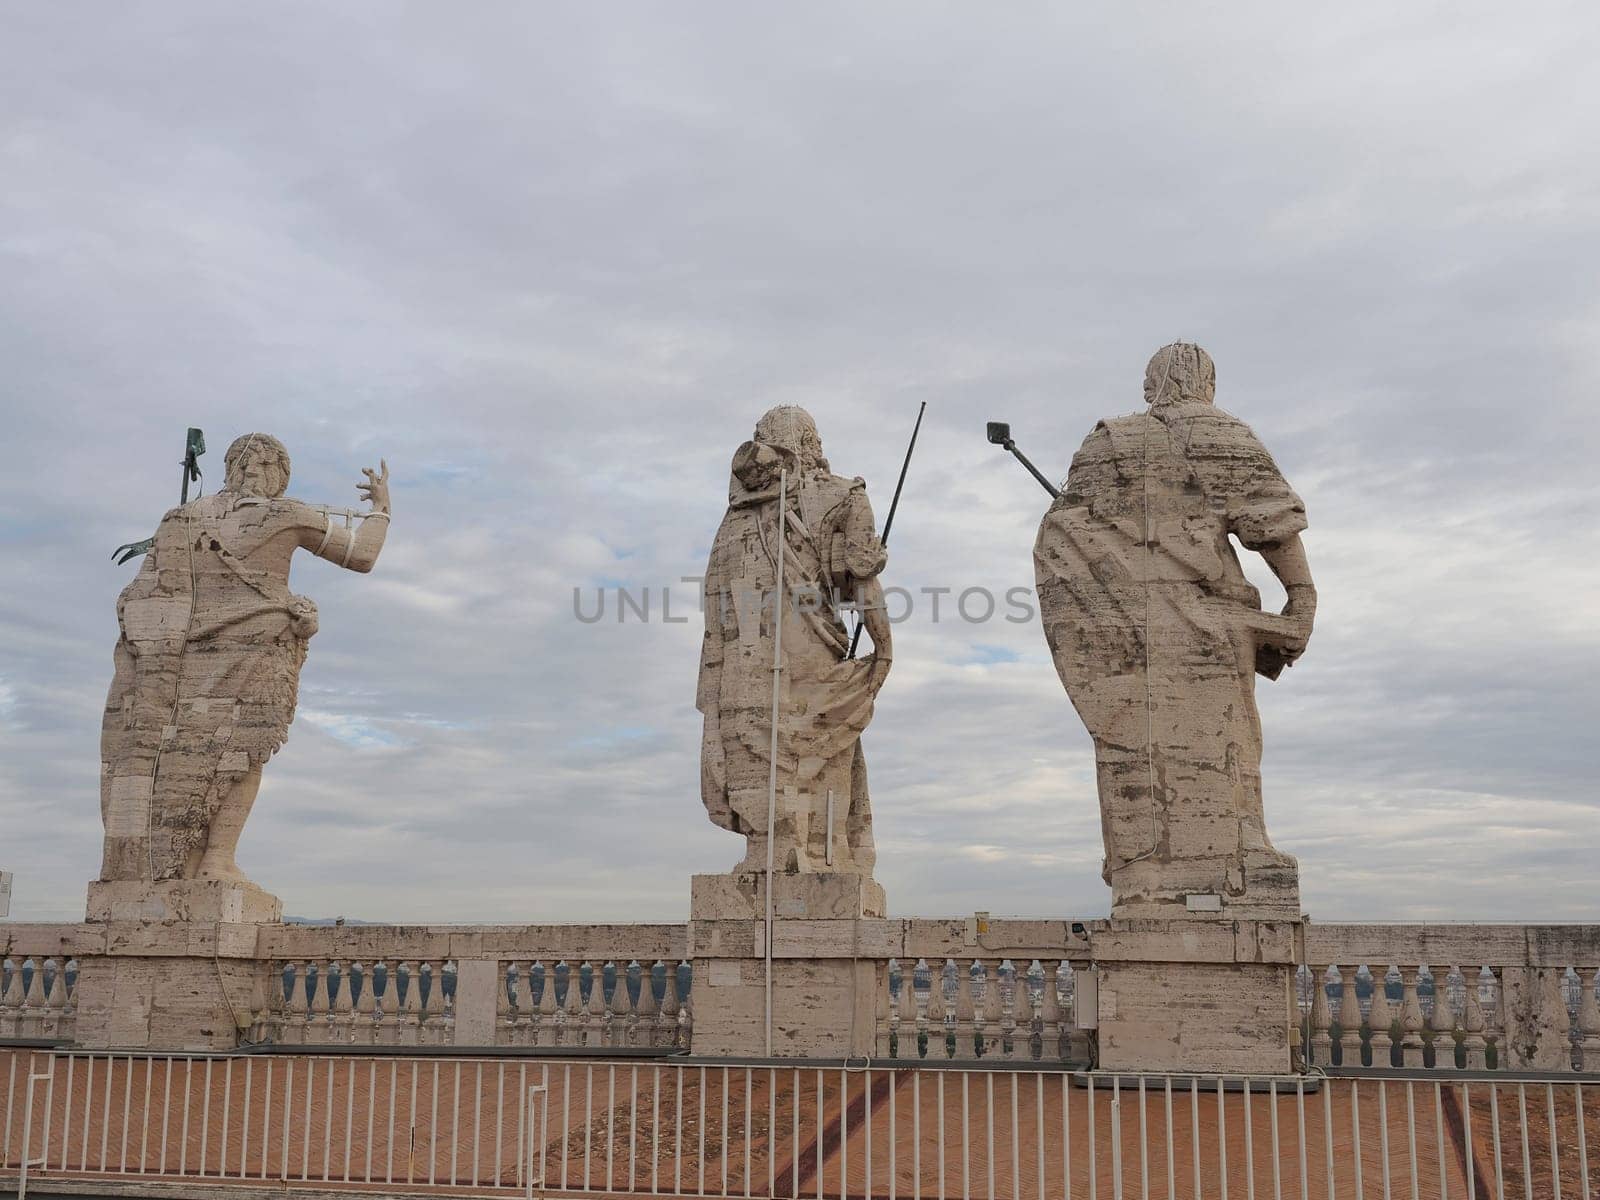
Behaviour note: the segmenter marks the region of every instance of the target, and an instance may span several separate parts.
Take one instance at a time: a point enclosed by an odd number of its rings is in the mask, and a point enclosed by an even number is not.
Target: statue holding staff
[[[318,620],[315,604],[287,587],[291,558],[300,548],[355,572],[371,571],[385,543],[390,509],[387,465],[367,470],[358,490],[371,505],[365,513],[312,506],[284,495],[290,476],[290,457],[277,438],[255,432],[236,439],[225,454],[226,482],[221,491],[171,509],[162,519],[137,576],[117,601],[119,634],[102,732],[102,814],[106,830],[102,881],[211,880],[247,884],[235,861],[236,846],[259,789],[264,762],[284,743],[295,711],[299,673]]]
[[[812,417],[799,407],[781,406],[767,412],[733,458],[728,509],[712,547],[704,581],[706,626],[695,704],[705,718],[702,748],[702,796],[712,823],[747,836],[747,855],[739,870],[761,870],[765,864],[773,723],[774,619],[782,603],[778,690],[775,868],[783,873],[829,871],[870,874],[875,860],[865,762],[859,742],[891,664],[892,642],[879,579],[887,557],[875,527],[863,480],[832,475]],[[854,600],[874,648],[865,660],[850,657],[850,635],[840,615],[839,600]],[[783,538],[783,594],[777,594],[780,524]],[[782,523],[777,516],[781,489],[786,506]]]

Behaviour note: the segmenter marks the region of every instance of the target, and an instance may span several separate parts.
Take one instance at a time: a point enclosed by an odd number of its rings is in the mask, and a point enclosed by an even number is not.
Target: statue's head
[[[828,470],[829,466],[822,453],[822,445],[813,418],[802,408],[791,405],[781,405],[768,410],[757,423],[753,441],[785,452],[800,471]]]
[[[1180,342],[1162,347],[1148,362],[1144,383],[1145,401],[1153,406],[1181,403],[1213,403],[1215,394],[1215,366],[1209,354],[1196,344]]]
[[[241,495],[275,498],[285,493],[290,477],[290,459],[285,447],[275,437],[262,433],[249,433],[234,440],[225,453],[225,490]]]

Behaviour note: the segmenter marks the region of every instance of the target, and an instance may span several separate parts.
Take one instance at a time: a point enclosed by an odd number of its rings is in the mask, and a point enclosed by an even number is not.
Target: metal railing
[[[1600,1194],[1600,1080],[1397,1073],[1391,1077],[1205,1078],[1081,1074],[1027,1064],[955,1067],[698,1062],[329,1056],[179,1056],[17,1050],[0,1059],[0,1174],[14,1179],[26,1156],[33,1176],[186,1182],[223,1188],[240,1183],[411,1192],[862,1198],[890,1200],[1235,1197],[1583,1198]]]

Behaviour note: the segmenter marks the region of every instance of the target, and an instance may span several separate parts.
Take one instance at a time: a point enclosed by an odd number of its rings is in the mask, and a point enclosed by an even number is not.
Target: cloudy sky
[[[1588,4],[1283,5],[631,4],[205,3],[5,6],[0,72],[0,867],[16,872],[14,919],[75,919],[99,862],[98,739],[124,568],[108,558],[175,504],[184,427],[204,427],[208,492],[232,436],[261,428],[290,447],[297,497],[353,505],[360,467],[388,458],[396,517],[379,569],[360,577],[306,556],[292,582],[322,608],[290,742],[270,766],[239,859],[294,914],[414,921],[628,920],[686,916],[689,874],[731,867],[742,845],[705,821],[698,793],[697,624],[660,621],[659,588],[700,570],[724,507],[729,456],[769,404],[809,406],[836,471],[866,476],[883,515],[918,401],[929,411],[894,533],[887,582],[911,589],[1027,586],[1044,493],[982,435],[986,419],[1009,419],[1022,446],[1054,476],[1098,417],[1133,410],[1149,352],[1176,337],[1201,341],[1218,361],[1219,403],[1253,424],[1307,502],[1322,605],[1310,653],[1277,683],[1261,683],[1269,828],[1302,861],[1304,905],[1316,918],[1596,918],[1600,804],[1596,791],[1600,244],[1600,20]],[[896,632],[896,665],[867,738],[883,882],[894,914],[1104,915],[1091,747],[1055,677],[1038,624],[971,623],[924,603]],[[573,588],[652,588],[652,621],[576,621]]]

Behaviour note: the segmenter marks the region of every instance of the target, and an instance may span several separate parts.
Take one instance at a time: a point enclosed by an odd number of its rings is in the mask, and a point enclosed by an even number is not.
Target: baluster
[[[352,1027],[352,1042],[364,1045],[377,1044],[379,1032],[375,988],[376,964],[353,963],[351,965],[350,981],[354,1011]]]
[[[305,1044],[314,1044],[323,1041],[323,1035],[319,1028],[319,1018],[323,1011],[320,999],[321,994],[320,983],[324,973],[322,964],[315,960],[306,960],[298,980],[299,989],[305,1001],[305,1011],[303,1040]]]
[[[928,1009],[933,976],[925,958],[917,958],[911,974],[913,1010],[912,1014],[913,1052],[912,1057],[919,1059],[929,1056],[929,1026]]]
[[[70,1042],[75,1041],[75,1027],[77,1012],[77,986],[80,969],[79,961],[74,957],[66,960],[63,969],[64,1006],[61,1015],[60,1035],[65,1040]]]
[[[1483,1006],[1484,968],[1478,967],[1469,972],[1463,969],[1463,998],[1461,1015],[1462,1041],[1465,1068],[1469,1070],[1483,1070],[1487,1064],[1487,1041],[1485,1034],[1487,1024]]]
[[[977,991],[979,985],[974,974],[981,970],[981,963],[974,961],[965,970],[959,969],[957,974],[958,988],[956,1000],[957,1042],[957,1056],[980,1057],[982,1053],[981,1022],[977,1002],[980,997]]]
[[[541,958],[530,958],[526,972],[525,994],[528,999],[528,1014],[524,1045],[537,1046],[555,1045],[555,970]]]
[[[499,1045],[517,1045],[520,1032],[518,985],[520,976],[519,963],[514,960],[501,960],[497,965],[496,1024],[495,1042]]]
[[[1368,1014],[1371,1067],[1386,1068],[1393,1065],[1393,1025],[1395,1021],[1394,1008],[1387,995],[1389,966],[1382,971],[1372,970],[1373,992]]]
[[[540,960],[530,959],[523,963],[523,984],[520,994],[524,1024],[522,1045],[541,1045],[541,1029],[543,1018],[540,1004],[545,990],[546,973],[544,964]]]
[[[285,1016],[285,1023],[281,1037],[289,1044],[302,1045],[308,1041],[309,995],[303,982],[308,965],[304,960],[284,961],[279,976]]]
[[[1331,968],[1339,975],[1340,995],[1338,1015],[1340,1060],[1340,1065],[1346,1067],[1360,1067],[1362,1063],[1362,1018],[1357,986],[1359,965],[1351,965],[1347,971],[1341,966]]]
[[[418,1044],[436,1044],[437,1032],[441,1019],[440,1011],[442,1003],[439,986],[441,971],[431,960],[421,960],[415,984],[418,994]]]
[[[59,1031],[60,1016],[65,1000],[65,979],[59,960],[53,957],[46,959],[44,963],[42,1032],[45,1037],[55,1038]]]
[[[1597,971],[1591,967],[1579,967],[1577,971],[1580,990],[1577,1020],[1582,1070],[1592,1073],[1600,1072],[1600,999],[1597,995]]]
[[[1426,1024],[1418,992],[1419,967],[1407,966],[1400,968],[1402,984],[1402,996],[1400,1016],[1401,1030],[1401,1066],[1410,1069],[1419,1068],[1424,1065],[1424,1044],[1421,1034]]]
[[[248,1013],[249,1018],[245,1038],[249,1042],[258,1044],[269,1040],[271,1035],[271,1020],[268,997],[271,967],[270,961],[265,967],[254,972],[251,979],[251,994]]]
[[[629,1044],[630,1020],[632,1009],[628,992],[627,966],[625,962],[620,969],[614,961],[606,965],[612,988],[612,998],[607,1007],[605,1039],[604,1044],[608,1046],[619,1046]]]
[[[279,960],[270,960],[267,967],[265,1011],[260,1040],[280,1043],[286,1041],[285,1026],[288,1006],[283,974],[286,964]]]
[[[880,1058],[899,1057],[900,1010],[899,999],[908,984],[897,959],[891,957],[887,962],[883,988],[877,991],[875,1008],[876,1012],[875,1021],[877,1044],[875,1054]]]
[[[629,1000],[631,1007],[628,1017],[628,1044],[634,1046],[671,1045],[675,1027],[675,1014],[667,1011],[670,988],[667,969],[664,963],[648,963],[635,960],[629,963]],[[657,994],[658,973],[660,990],[659,1002]]]
[[[951,1023],[952,1018],[948,1000],[947,987],[952,986],[955,966],[952,960],[947,959],[936,972],[931,973],[927,1013],[930,1043],[929,1056],[936,1059],[948,1059],[953,1057],[955,1047],[954,1032]]]
[[[1057,962],[1042,963],[1042,977],[1040,981],[1040,1058],[1047,1061],[1059,1061],[1065,1057],[1064,1048],[1066,1029],[1063,1010],[1060,1000],[1060,974],[1061,964]]]
[[[21,969],[23,998],[19,1017],[18,1032],[25,1037],[34,1037],[38,1036],[44,1013],[43,994],[43,973],[32,956],[23,960]]]
[[[538,965],[536,960],[520,960],[517,965],[519,976],[516,1001],[518,1016],[516,1045],[537,1045],[538,1012],[535,970]]]
[[[1310,1063],[1319,1066],[1331,1065],[1332,1049],[1332,1017],[1328,997],[1328,974],[1331,967],[1325,966],[1321,972],[1312,971],[1312,992],[1309,1018],[1311,1033],[1309,1044]]]
[[[373,961],[370,988],[372,1000],[371,1014],[373,1043],[384,1045],[393,1044],[399,1036],[397,1022],[391,1018],[395,1007],[392,1000],[390,964],[384,958]]]
[[[625,973],[628,1002],[625,1024],[625,1044],[629,1046],[640,1046],[641,1022],[648,1019],[641,1008],[646,996],[651,992],[645,970],[636,958],[628,962]],[[652,1031],[646,1022],[643,1031],[647,1040]]]
[[[423,1040],[422,1022],[423,1018],[422,997],[422,964],[417,960],[406,960],[399,963],[396,981],[399,1018],[399,1045],[421,1045]]]
[[[1009,1060],[1015,1058],[1015,1044],[1017,1028],[1016,1012],[1017,972],[1014,963],[1009,959],[1003,959],[997,971],[998,995],[991,1006],[1000,1029],[999,1046],[1004,1057]]]
[[[1019,985],[1019,1008],[1024,1012],[1018,1026],[1025,1028],[1026,1035],[1025,1056],[1029,1061],[1039,1061],[1043,1051],[1043,1031],[1042,1006],[1044,969],[1039,959],[1032,959],[1024,970],[1019,971],[1017,977]]]
[[[915,966],[911,965],[909,969],[903,967],[896,1013],[896,1057],[902,1059],[916,1059],[919,1055],[918,1016],[918,1004],[916,990]]]
[[[667,960],[657,960],[643,973],[641,990],[641,1020],[647,1045],[681,1048],[687,1046],[687,981],[680,974],[680,965]]]
[[[440,1044],[455,1045],[456,1003],[457,995],[456,986],[458,979],[458,964],[453,960],[446,960],[442,963],[438,978],[442,1004],[442,1017],[439,1030]]]
[[[692,994],[693,972],[692,963],[687,960],[682,960],[673,976],[675,980],[675,993],[678,1010],[677,1018],[678,1022],[675,1044],[678,1048],[687,1051],[692,1047],[693,1018],[693,1003]]]
[[[0,1038],[16,1036],[21,999],[20,968],[13,959],[7,957],[0,960]]]
[[[982,1020],[982,1026],[975,1037],[975,1044],[979,1046],[981,1055],[988,1056],[1002,1049],[1001,1024],[1003,1013],[999,963],[992,971],[985,962],[983,966],[981,1003],[979,1010]]]
[[[353,1040],[352,1029],[354,1016],[352,991],[348,965],[335,960],[330,962],[327,975],[327,986],[329,1005],[328,1042],[339,1045],[348,1044]]]
[[[1515,1068],[1515,1058],[1511,1043],[1511,1015],[1504,967],[1486,967],[1489,977],[1489,1007],[1486,1017],[1489,1065],[1491,1069],[1508,1072]]]
[[[1456,1042],[1455,1033],[1458,1022],[1458,1011],[1452,991],[1453,966],[1433,971],[1434,987],[1433,1009],[1429,1022],[1432,1033],[1431,1043],[1434,1069],[1454,1069],[1456,1065]]]
[[[555,964],[556,1002],[556,1045],[572,1045],[581,1032],[577,1021],[581,1014],[579,992],[571,967],[564,959]]]
[[[586,1001],[586,1013],[584,1045],[599,1046],[604,1044],[605,1021],[606,1017],[604,997],[603,972],[595,969],[593,965],[586,962],[589,986]]]
[[[557,969],[560,964],[546,964],[541,962],[537,965],[540,988],[538,1011],[539,1019],[535,1032],[537,1045],[551,1046],[560,1045],[563,1026],[563,1015],[557,1000]]]

